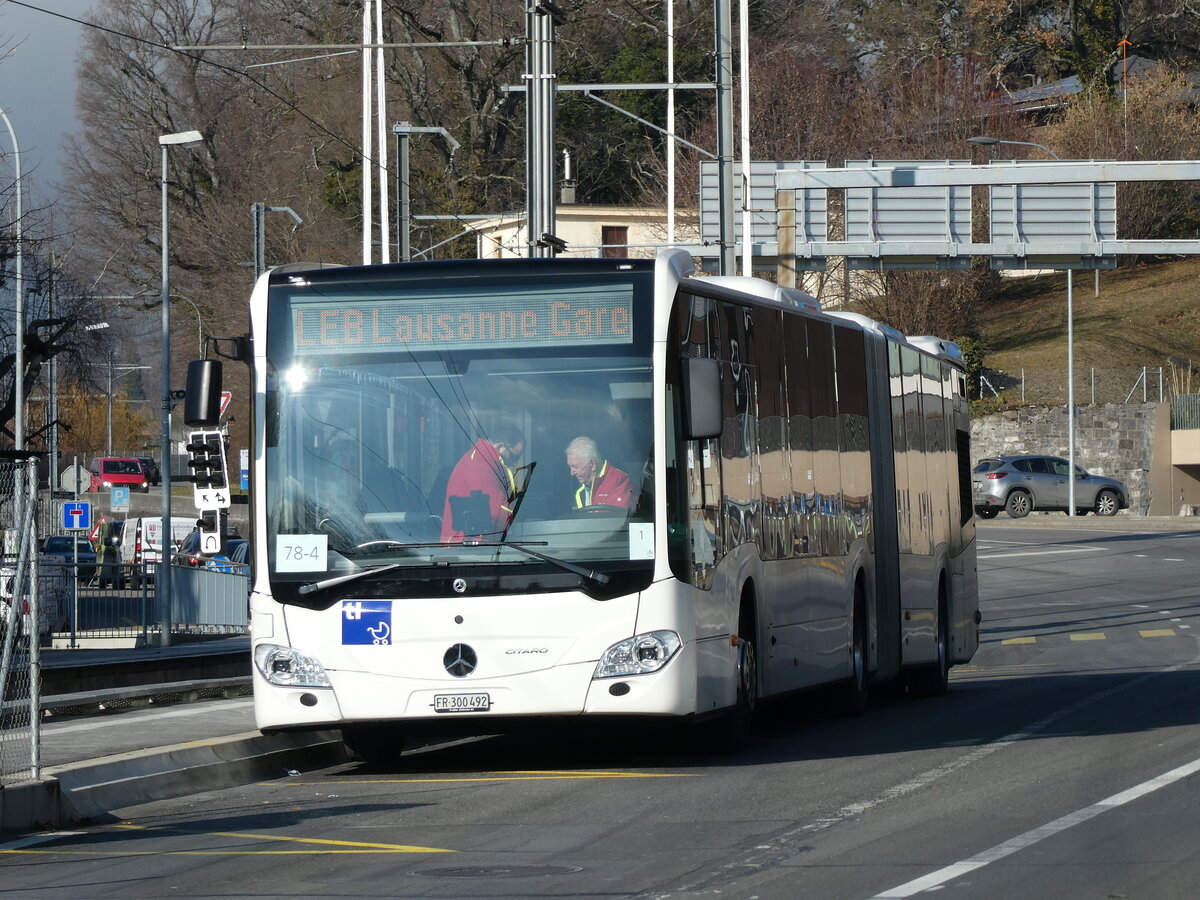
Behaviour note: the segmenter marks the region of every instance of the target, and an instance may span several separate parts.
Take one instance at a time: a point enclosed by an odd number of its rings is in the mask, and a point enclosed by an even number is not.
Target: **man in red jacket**
[[[523,454],[525,445],[524,436],[514,427],[502,426],[492,431],[491,437],[483,437],[458,461],[449,478],[443,516],[441,536],[442,541],[462,541],[468,537],[500,538],[508,525],[515,508],[516,489],[512,467]]]
[[[578,509],[591,506],[610,506],[628,509],[632,499],[633,489],[628,475],[602,457],[595,441],[589,437],[581,436],[572,441],[566,449],[567,463],[572,475],[581,483],[574,497],[574,507]]]

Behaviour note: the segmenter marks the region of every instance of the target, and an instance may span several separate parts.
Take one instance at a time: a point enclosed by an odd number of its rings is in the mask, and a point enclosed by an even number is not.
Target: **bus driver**
[[[524,452],[526,439],[514,426],[501,426],[493,430],[490,437],[481,437],[454,467],[449,478],[440,540],[459,542],[467,537],[500,536],[505,530],[514,512],[517,489],[512,468]]]
[[[567,464],[571,473],[580,483],[574,497],[574,508],[579,509],[591,506],[608,506],[626,509],[630,506],[633,490],[628,475],[601,456],[597,443],[589,437],[581,436],[571,442],[566,449]]]

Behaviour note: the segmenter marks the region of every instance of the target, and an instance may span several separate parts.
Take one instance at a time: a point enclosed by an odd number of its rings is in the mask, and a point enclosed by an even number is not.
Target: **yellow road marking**
[[[309,838],[251,833],[223,832],[214,832],[166,827],[153,827],[141,826],[130,823],[123,823],[115,826],[119,829],[156,832],[168,834],[207,835],[273,842],[289,842],[345,848],[353,848],[357,851],[376,851],[410,853],[419,852],[439,853],[456,851],[438,848],[369,842],[344,841],[329,839]]]
[[[1023,637],[1019,637],[1006,639],[1000,642],[1003,645],[1010,645],[1033,644],[1037,642],[1037,638],[1032,636],[1027,636]]]
[[[1106,634],[1102,632],[1095,633],[1088,633],[1070,634],[1070,640],[1073,641],[1106,640]]]
[[[427,848],[416,847],[411,850],[0,850],[0,854],[10,854],[23,853],[30,856],[89,857],[259,857],[350,856],[375,853],[385,854],[394,853],[457,853],[457,850],[431,850]]]
[[[1175,630],[1171,628],[1167,628],[1165,629],[1155,629],[1139,630],[1139,635],[1148,638],[1159,637],[1176,636]]]

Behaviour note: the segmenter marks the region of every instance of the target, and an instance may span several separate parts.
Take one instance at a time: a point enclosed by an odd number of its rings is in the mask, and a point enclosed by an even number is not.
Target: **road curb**
[[[337,732],[323,731],[270,735],[252,732],[110,756],[81,763],[47,768],[42,779],[15,783],[0,788],[0,832],[27,832],[43,828],[58,828],[91,821],[118,808],[285,776],[289,772],[337,764],[350,758]]]
[[[1200,517],[1163,517],[1133,516],[1121,514],[1110,517],[1082,516],[1070,516],[1055,512],[1034,512],[1020,519],[1013,519],[1004,514],[987,520],[977,518],[977,526],[985,528],[1051,528],[1101,531],[1190,532],[1200,530]]]

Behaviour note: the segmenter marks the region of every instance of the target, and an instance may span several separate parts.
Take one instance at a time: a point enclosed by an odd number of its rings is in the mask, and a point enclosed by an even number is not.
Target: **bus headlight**
[[[293,648],[270,644],[260,644],[255,648],[254,655],[255,663],[259,671],[268,682],[275,685],[295,687],[332,687],[329,679],[321,663],[316,659],[299,652]]]
[[[636,635],[611,646],[601,655],[593,675],[593,679],[627,676],[651,673],[659,670],[672,658],[683,644],[676,632],[663,630]]]

